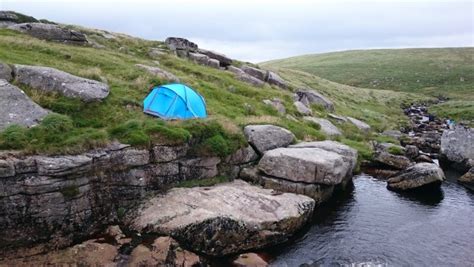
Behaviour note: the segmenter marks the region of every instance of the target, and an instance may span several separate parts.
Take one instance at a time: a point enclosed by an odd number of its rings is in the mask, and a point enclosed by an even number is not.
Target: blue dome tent
[[[205,118],[207,117],[206,104],[203,97],[191,88],[183,84],[168,84],[154,87],[149,95],[144,100],[144,112],[151,115],[157,116],[163,119],[169,120],[174,119],[182,119]]]

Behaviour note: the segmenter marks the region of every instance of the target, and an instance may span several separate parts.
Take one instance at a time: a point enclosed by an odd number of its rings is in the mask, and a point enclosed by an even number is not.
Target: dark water
[[[474,266],[474,194],[456,183],[453,177],[443,184],[439,191],[421,194],[400,194],[387,190],[385,181],[378,180],[366,175],[360,175],[354,179],[354,190],[337,197],[334,203],[317,211],[313,225],[290,244],[275,251],[276,257],[271,263],[272,266],[299,266],[303,264],[314,266],[342,265],[365,266]]]

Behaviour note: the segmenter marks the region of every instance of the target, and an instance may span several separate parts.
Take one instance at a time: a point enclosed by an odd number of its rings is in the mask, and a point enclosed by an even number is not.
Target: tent
[[[183,84],[168,84],[154,87],[149,95],[144,100],[144,112],[151,115],[160,117],[160,118],[168,120],[173,119],[182,119],[203,118],[207,118],[206,105],[204,98],[198,93],[191,88]]]

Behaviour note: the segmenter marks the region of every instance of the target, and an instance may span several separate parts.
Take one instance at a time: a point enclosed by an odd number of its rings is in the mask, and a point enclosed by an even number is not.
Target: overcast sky
[[[255,62],[304,54],[353,49],[419,47],[474,46],[474,1],[450,0],[441,1],[423,0],[403,1],[399,0],[373,1],[356,0],[352,1],[330,0],[325,1],[293,0],[161,0],[150,1],[140,0],[127,1],[73,0],[69,1],[47,0],[0,0],[0,9],[17,11],[36,17],[69,24],[75,24],[129,34],[147,39],[162,40],[169,36],[185,37],[197,43],[201,47],[222,52],[234,58]]]

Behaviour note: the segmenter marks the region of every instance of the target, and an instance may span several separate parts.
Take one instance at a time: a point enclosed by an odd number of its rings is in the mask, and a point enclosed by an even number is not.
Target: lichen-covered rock
[[[53,157],[39,156],[35,158],[37,165],[39,175],[52,176],[64,176],[72,174],[81,174],[85,172],[90,171],[92,167],[92,158],[82,155],[75,156],[67,156]]]
[[[0,178],[5,177],[11,177],[15,175],[15,169],[14,162],[5,160],[0,160]]]
[[[80,99],[87,102],[96,101],[105,99],[109,93],[109,87],[107,84],[93,80],[82,78],[53,68],[37,66],[15,65],[14,68],[15,80],[20,84],[28,86],[34,89],[46,92],[56,92],[68,97]]]
[[[239,80],[250,84],[257,87],[262,87],[265,85],[264,81],[258,79],[246,73],[238,73],[240,74],[235,74],[235,77]]]
[[[264,247],[277,244],[285,241],[308,221],[314,209],[315,201],[306,196],[286,193],[274,195],[271,190],[249,185],[241,180],[212,187],[178,188],[171,190],[164,195],[153,198],[139,209],[138,213],[130,216],[130,227],[142,233],[155,233],[169,235],[198,252],[214,256],[221,256]]]
[[[402,170],[410,166],[412,163],[408,158],[402,155],[396,155],[383,151],[379,152],[376,152],[373,160],[389,167],[397,169]]]
[[[160,145],[152,147],[153,162],[161,163],[168,162],[181,158],[185,156],[189,148],[187,144],[183,145],[176,146]]]
[[[410,167],[405,170],[401,171],[394,176],[388,179],[387,183],[388,188],[394,190],[401,190],[401,191],[419,188],[428,185],[439,185],[445,180],[445,176],[441,168],[437,165],[433,163],[419,163],[415,165]]]
[[[295,96],[295,100],[299,101],[308,106],[311,104],[315,104],[323,106],[326,110],[330,111],[334,111],[334,104],[328,99],[324,96],[322,95],[318,92],[312,89],[301,89],[296,92]]]
[[[5,81],[10,82],[12,79],[13,78],[12,75],[13,72],[10,66],[6,64],[0,62],[0,80],[7,80]]]
[[[8,29],[19,31],[40,39],[59,42],[75,44],[87,44],[88,40],[84,34],[67,28],[59,25],[42,23],[23,23],[19,24],[15,24],[8,27]]]
[[[320,128],[323,133],[328,136],[341,136],[342,134],[340,130],[333,124],[328,120],[327,119],[311,117],[304,117],[304,120],[310,121],[319,125],[320,125],[321,128]]]
[[[189,53],[189,59],[190,59],[196,63],[199,64],[203,65],[207,65],[209,64],[209,60],[210,58],[206,55],[199,53]]]
[[[348,120],[353,124],[360,130],[366,132],[370,131],[371,127],[366,123],[362,121],[351,117],[347,117]]]
[[[335,114],[330,113],[329,112],[328,117],[333,119],[337,121],[336,122],[340,123],[344,123],[348,121],[348,119],[346,117],[337,115]]]
[[[203,54],[209,57],[209,58],[217,60],[220,64],[221,67],[226,67],[232,64],[232,59],[223,54],[208,50],[200,49],[198,50],[200,54]]]
[[[196,179],[208,178],[217,176],[219,172],[217,166],[221,161],[221,159],[217,157],[208,157],[206,158],[200,158],[184,159],[180,161],[180,174],[182,177],[182,179],[189,179],[190,176]]]
[[[293,104],[295,107],[297,111],[300,115],[307,116],[311,116],[312,114],[312,110],[308,108],[305,104],[299,101],[295,101]]]
[[[442,135],[441,139],[440,162],[443,165],[451,165],[461,171],[467,171],[471,167],[467,164],[469,160],[474,160],[474,128],[467,128],[460,126],[458,126],[451,130],[445,130]]]
[[[141,64],[137,64],[134,66],[136,66],[147,71],[149,73],[153,75],[155,75],[162,79],[169,81],[176,82],[180,82],[180,80],[178,77],[171,73],[160,68],[155,66],[150,66]]]
[[[256,161],[258,159],[258,155],[255,151],[251,146],[247,146],[238,150],[229,156],[227,157],[225,161],[231,164],[238,165],[240,165]]]
[[[47,111],[34,102],[21,90],[17,87],[8,83],[4,80],[0,80],[0,131],[13,124],[23,126],[29,127],[37,125],[48,113]]]
[[[294,142],[295,138],[294,134],[288,130],[284,128],[278,126],[270,125],[249,125],[244,128],[244,133],[247,140],[256,150],[258,153],[262,154],[266,151],[272,149],[280,147],[285,147],[289,145]]]
[[[318,148],[277,148],[266,152],[260,161],[258,165],[259,170],[266,174],[266,175],[295,182],[314,183],[328,185],[335,185],[339,184],[346,178],[352,167],[352,162],[348,161],[337,153]]]
[[[209,66],[213,68],[219,69],[220,68],[220,64],[218,60],[210,58],[208,62],[208,66]]]

